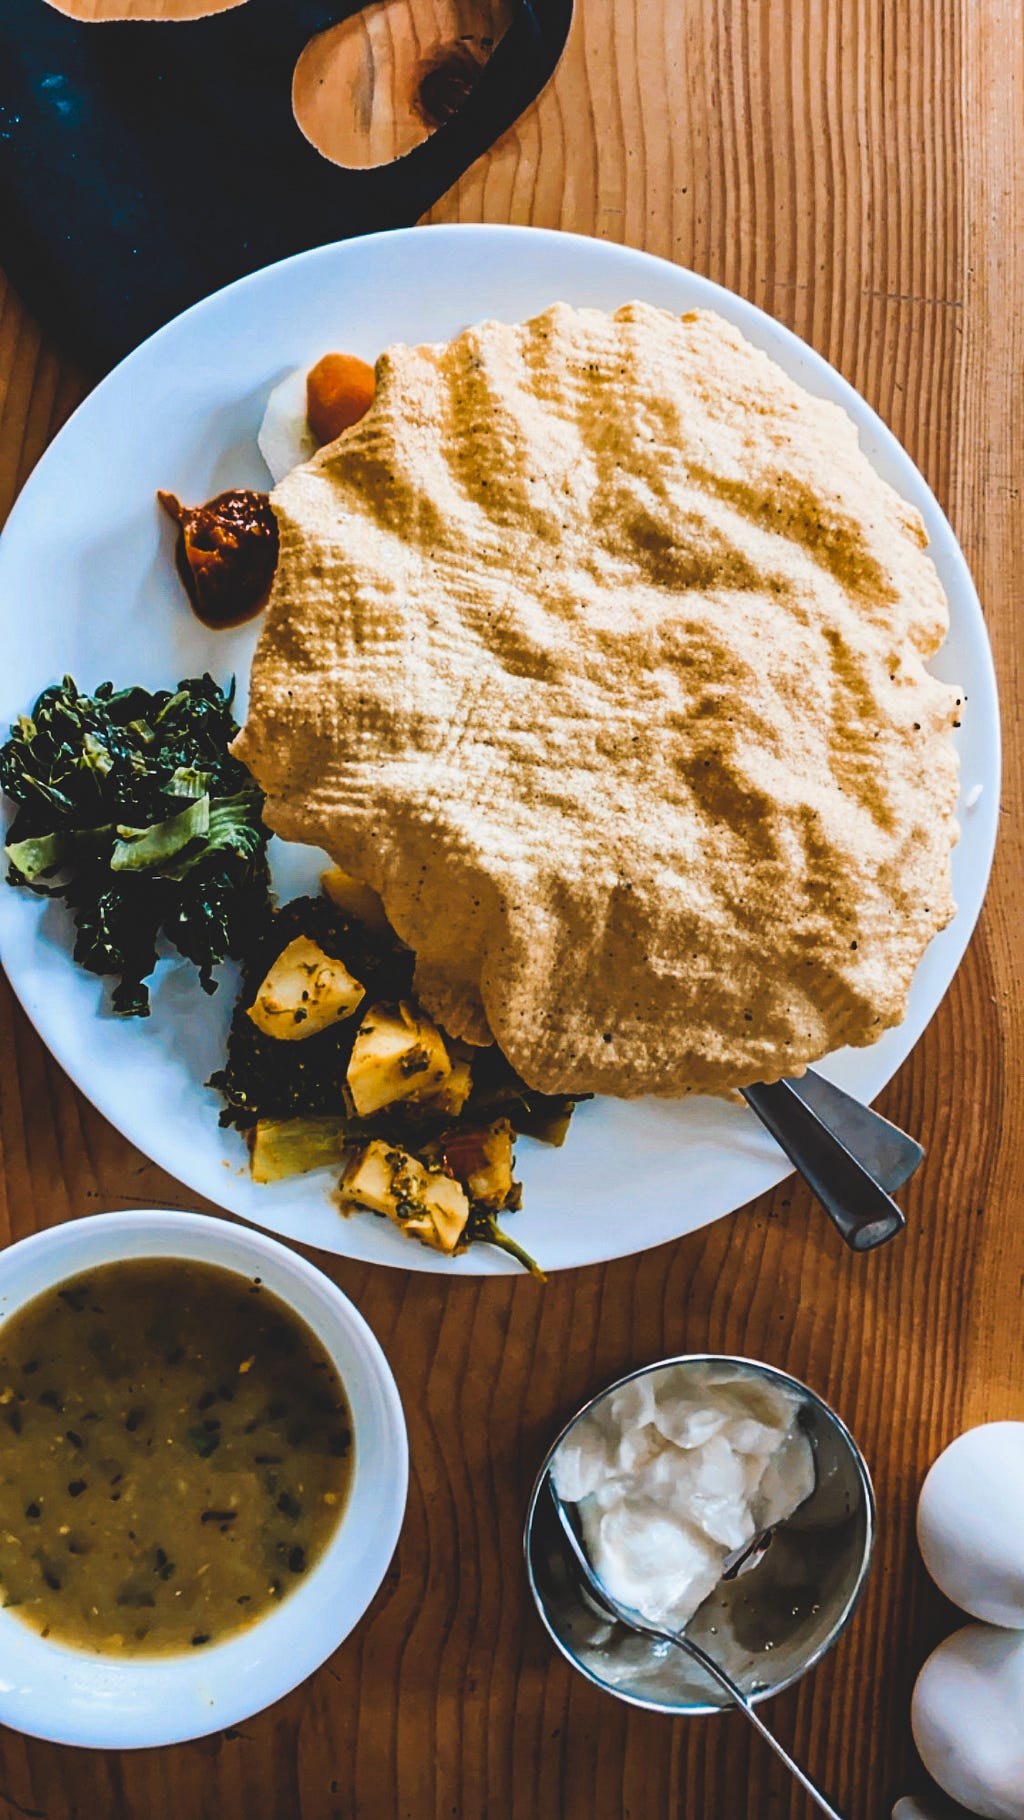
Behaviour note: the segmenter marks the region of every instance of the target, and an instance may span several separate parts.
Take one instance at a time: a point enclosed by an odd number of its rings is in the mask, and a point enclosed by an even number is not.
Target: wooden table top
[[[238,1729],[155,1754],[78,1753],[5,1733],[0,1740],[0,1817],[164,1820],[556,1820],[794,1820],[812,1810],[737,1716],[678,1723],[627,1709],[574,1676],[549,1645],[531,1607],[518,1556],[524,1501],[538,1460],[562,1418],[599,1385],[657,1355],[705,1348],[758,1355],[811,1382],[845,1417],[872,1464],[880,1506],[879,1545],[868,1591],[851,1629],[813,1676],[771,1705],[777,1731],[853,1820],[879,1820],[899,1795],[926,1785],[909,1736],[910,1689],[925,1654],[956,1619],[925,1578],[914,1544],[914,1502],[926,1465],[954,1434],[979,1420],[1024,1415],[1023,1125],[1009,1089],[1022,1078],[1020,734],[1010,711],[1001,843],[985,912],[964,964],[930,1027],[879,1105],[926,1143],[929,1159],[904,1196],[910,1225],[904,1240],[865,1259],[849,1255],[793,1182],[712,1228],[644,1255],[559,1276],[544,1289],[524,1278],[451,1281],[317,1258],[369,1319],[393,1364],[409,1420],[412,1474],[405,1530],[386,1581],[357,1630],[310,1682]],[[904,441],[948,511],[974,571],[994,643],[1005,708],[1019,687],[1013,616],[1024,587],[1024,409],[1024,35],[1018,0],[580,0],[569,46],[553,84],[524,119],[434,212],[438,219],[533,222],[642,246],[715,278],[781,318],[844,372]],[[196,1201],[124,1142],[68,1083],[0,981],[0,1241],[99,1209]],[[0,290],[0,514],[87,385],[9,291]]]

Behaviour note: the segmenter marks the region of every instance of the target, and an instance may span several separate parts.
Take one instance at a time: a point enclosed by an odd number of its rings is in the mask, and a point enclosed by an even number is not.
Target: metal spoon
[[[834,1820],[843,1819],[767,1727],[741,1689],[715,1660],[685,1635],[685,1631],[673,1632],[652,1624],[633,1609],[619,1604],[609,1593],[590,1561],[568,1511],[549,1472],[547,1476],[548,1489],[560,1525],[591,1596],[600,1608],[619,1623],[639,1634],[672,1644],[695,1661],[741,1711],[788,1769],[823,1814]]]
[[[728,1554],[724,1563],[721,1577],[723,1582],[728,1582],[751,1570],[760,1563],[767,1551],[773,1538],[774,1530],[770,1527],[759,1532],[746,1543]]]
[[[876,1178],[891,1195],[911,1177],[924,1158],[925,1153],[920,1143],[887,1119],[810,1068],[801,1076],[788,1079],[787,1084]]]
[[[891,1191],[904,1183],[919,1165],[925,1152],[912,1137],[810,1070],[802,1078],[752,1086],[741,1090],[746,1103],[769,1131],[815,1194],[846,1243],[856,1251],[871,1250],[894,1237],[905,1227],[905,1217],[891,1197]]]

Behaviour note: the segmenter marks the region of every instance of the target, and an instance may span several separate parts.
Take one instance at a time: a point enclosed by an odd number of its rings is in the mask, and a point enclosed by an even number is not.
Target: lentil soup
[[[47,1291],[0,1323],[0,1602],[46,1636],[99,1653],[149,1655],[203,1648],[250,1624],[289,1593],[321,1554],[342,1516],[351,1476],[352,1423],[344,1389],[326,1351],[307,1325],[257,1279],[187,1259],[133,1259],[89,1271]]]

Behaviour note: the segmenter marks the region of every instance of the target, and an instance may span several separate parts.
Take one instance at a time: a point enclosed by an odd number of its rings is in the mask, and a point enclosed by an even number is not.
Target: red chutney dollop
[[[175,563],[194,612],[203,623],[215,629],[236,626],[255,616],[267,602],[277,562],[279,542],[277,522],[267,493],[249,489],[235,489],[223,492],[199,507],[186,507],[171,492],[158,492],[159,503],[180,528]]]

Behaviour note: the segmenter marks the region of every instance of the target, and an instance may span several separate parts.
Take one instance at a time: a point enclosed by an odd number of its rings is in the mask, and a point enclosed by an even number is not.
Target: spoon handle
[[[843,1819],[764,1723],[738,1686],[711,1656],[684,1635],[672,1635],[671,1640],[687,1655],[697,1662],[742,1712],[814,1802],[819,1810],[831,1820]]]
[[[848,1246],[859,1252],[875,1248],[896,1236],[905,1226],[905,1217],[885,1189],[785,1080],[769,1084],[757,1084],[741,1090],[743,1097],[801,1174]]]
[[[812,1069],[807,1069],[802,1076],[788,1078],[787,1084],[874,1177],[890,1195],[907,1182],[924,1160],[925,1152],[920,1143],[872,1108],[864,1104]]]
[[[547,1476],[547,1488],[557,1520],[587,1586],[599,1607],[620,1623],[637,1633],[672,1643],[699,1665],[726,1694],[731,1702],[739,1708],[829,1820],[843,1820],[762,1721],[739,1687],[717,1662],[682,1632],[674,1632],[647,1623],[637,1614],[617,1605],[608,1593],[594,1567],[556,1486],[550,1471]]]

